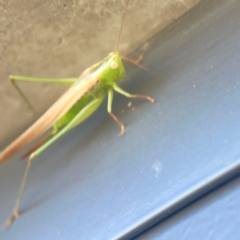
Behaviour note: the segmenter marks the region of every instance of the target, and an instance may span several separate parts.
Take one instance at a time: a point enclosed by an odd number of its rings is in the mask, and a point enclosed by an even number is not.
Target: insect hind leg
[[[30,157],[28,160],[28,162],[26,168],[21,184],[16,201],[11,215],[7,220],[3,226],[3,228],[10,227],[16,218],[18,218],[20,214],[19,213],[19,208],[21,201],[22,197],[26,182],[27,178],[31,165],[33,158]]]

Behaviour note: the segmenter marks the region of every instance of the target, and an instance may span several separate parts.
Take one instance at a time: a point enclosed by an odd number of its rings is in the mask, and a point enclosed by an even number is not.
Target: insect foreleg
[[[147,100],[153,103],[156,100],[150,97],[151,96],[143,95],[135,94],[131,94],[127,92],[121,88],[115,83],[113,83],[113,89],[117,92],[127,97],[128,98],[138,98]]]

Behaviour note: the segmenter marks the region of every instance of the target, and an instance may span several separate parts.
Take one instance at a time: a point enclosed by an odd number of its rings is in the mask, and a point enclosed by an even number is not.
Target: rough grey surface
[[[110,52],[116,49],[121,17],[126,1],[102,0],[95,1],[79,0],[66,1],[60,0],[47,0],[43,1],[29,0],[0,1],[0,101],[0,109],[1,113],[0,124],[0,146],[4,146],[35,120],[8,80],[10,74],[29,76],[48,77],[76,77],[86,68],[100,60]],[[121,51],[126,54],[138,47],[159,31],[197,4],[201,0],[154,0],[148,1],[132,0],[129,6],[122,34]],[[64,91],[63,87],[44,84],[28,83],[21,83],[21,87],[40,113],[47,109],[52,102]],[[147,43],[142,46],[142,52],[147,51],[148,45]]]

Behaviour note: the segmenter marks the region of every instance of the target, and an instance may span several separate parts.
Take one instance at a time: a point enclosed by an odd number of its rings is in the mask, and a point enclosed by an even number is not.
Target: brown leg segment
[[[125,129],[125,127],[122,121],[115,116],[112,112],[109,112],[110,115],[114,120],[115,121],[120,125],[121,129],[121,131],[119,135],[120,136],[124,135]]]
[[[132,95],[129,95],[129,98],[138,98],[147,100],[153,103],[155,102],[155,99],[149,96],[145,95],[137,95],[139,94],[135,95],[136,94]]]
[[[138,98],[147,100],[153,103],[155,102],[155,99],[151,97],[146,95],[132,94],[131,94],[127,92],[121,88],[115,83],[114,82],[113,88],[114,90],[123,95],[127,97],[128,98]]]

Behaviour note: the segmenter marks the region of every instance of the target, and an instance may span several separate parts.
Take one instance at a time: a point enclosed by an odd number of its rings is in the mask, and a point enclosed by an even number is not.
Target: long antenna
[[[126,4],[126,5],[123,16],[121,21],[121,25],[119,34],[117,48],[117,53],[119,51],[121,36],[122,32],[123,24],[125,17],[126,13],[130,0],[128,0]]]

